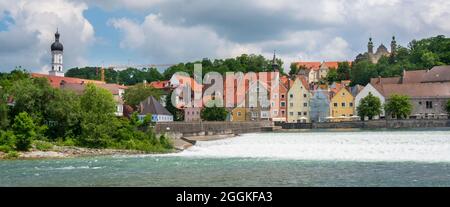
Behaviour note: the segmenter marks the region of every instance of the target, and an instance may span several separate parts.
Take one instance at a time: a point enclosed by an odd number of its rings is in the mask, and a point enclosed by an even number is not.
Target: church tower
[[[275,72],[279,72],[279,65],[277,64],[276,55],[276,51],[274,51],[274,53],[272,63],[272,70]]]
[[[395,36],[392,37],[391,46],[391,56],[395,56],[396,52],[397,44],[395,37]]]
[[[374,47],[371,36],[369,39],[368,46],[368,54],[373,54],[373,49]]]
[[[57,32],[55,34],[55,42],[51,45],[52,65],[50,72],[49,70],[49,75],[54,76],[59,76],[63,77],[64,76],[63,69],[63,45],[59,42],[60,36],[58,29]]]

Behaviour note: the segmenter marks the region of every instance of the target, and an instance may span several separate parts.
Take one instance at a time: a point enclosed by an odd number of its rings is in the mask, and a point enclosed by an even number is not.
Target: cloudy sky
[[[48,70],[50,59],[50,45],[53,41],[56,28],[60,30],[62,41],[65,47],[65,67],[124,64],[170,64],[207,58],[223,58],[234,57],[244,53],[262,54],[269,58],[275,49],[288,68],[291,61],[315,61],[352,60],[359,53],[365,51],[369,35],[373,37],[376,45],[383,43],[388,47],[392,34],[396,36],[399,43],[404,45],[411,40],[443,34],[450,37],[450,0],[300,0],[167,0],[0,0],[0,71],[9,71],[17,65],[36,72]]]

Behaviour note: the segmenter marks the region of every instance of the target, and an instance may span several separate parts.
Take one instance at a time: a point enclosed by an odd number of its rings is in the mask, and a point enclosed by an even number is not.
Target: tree
[[[401,119],[407,118],[411,113],[412,111],[412,105],[409,97],[404,95],[399,95],[395,94],[389,97],[389,99],[385,106],[386,113],[391,116]]]
[[[22,112],[17,115],[14,120],[14,124],[12,126],[16,139],[15,145],[17,150],[22,151],[27,151],[31,146],[31,142],[36,138],[37,134],[37,128],[32,118],[28,114],[27,112]]]
[[[352,66],[350,73],[351,78],[352,82],[351,84],[354,85],[358,85],[356,84],[363,85],[367,85],[370,81],[370,79],[378,76],[378,74],[376,70],[375,65],[368,61],[360,61]]]
[[[338,63],[337,73],[338,79],[340,81],[345,80],[349,80],[350,78],[350,64],[347,62],[342,62]]]
[[[8,107],[4,102],[3,104],[0,100],[0,129],[4,129],[8,126],[9,122],[8,117]]]
[[[335,70],[330,70],[327,74],[327,76],[325,78],[328,83],[331,84],[335,82],[341,81],[340,80],[338,76],[338,72]]]
[[[44,122],[48,127],[46,134],[48,138],[55,140],[60,138],[73,137],[81,133],[81,128],[80,124],[82,115],[80,101],[80,96],[71,91],[65,90],[55,90],[54,96],[52,100],[48,102],[48,106],[43,113],[44,115]]]
[[[206,107],[202,109],[201,113],[201,117],[203,120],[210,121],[225,121],[228,114],[228,113],[225,108],[221,107],[218,107],[214,105],[213,107]]]
[[[291,62],[290,68],[289,75],[292,76],[297,74],[298,73],[298,69],[299,69],[297,65],[297,63],[293,62],[292,64]]]
[[[84,93],[81,97],[81,101],[80,103],[82,111],[81,124],[81,137],[79,141],[82,146],[97,148],[102,148],[106,147],[110,144],[111,140],[112,133],[114,133],[115,129],[113,124],[116,118],[114,114],[115,110],[115,103],[112,94],[108,90],[97,87],[92,84],[88,84],[85,89]]]
[[[372,120],[374,116],[380,115],[382,112],[382,106],[381,102],[379,98],[372,95],[373,94],[369,92],[368,96],[364,97],[366,98],[361,99],[359,106],[357,106],[358,117],[359,115],[363,121],[367,116],[370,119],[368,120]]]
[[[136,109],[139,104],[146,99],[151,96],[155,97],[155,99],[159,100],[163,93],[163,91],[154,88],[149,86],[142,83],[129,87],[129,88],[125,90],[124,99],[126,103],[127,104],[131,106],[135,109]]]

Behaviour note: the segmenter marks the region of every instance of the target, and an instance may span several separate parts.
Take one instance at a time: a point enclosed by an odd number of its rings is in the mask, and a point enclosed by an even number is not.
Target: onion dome
[[[59,41],[60,35],[58,31],[55,34],[55,41],[51,46],[51,51],[63,51],[63,46]]]

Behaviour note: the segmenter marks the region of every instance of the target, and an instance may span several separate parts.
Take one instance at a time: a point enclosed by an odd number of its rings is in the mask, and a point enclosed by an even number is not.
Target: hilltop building
[[[367,52],[363,54],[359,54],[356,58],[356,62],[366,59],[375,64],[383,57],[388,57],[395,54],[397,46],[397,42],[396,41],[395,36],[392,37],[391,46],[391,51],[389,52],[387,48],[384,44],[381,44],[377,49],[375,53],[374,52],[374,44],[372,40],[372,38],[369,38],[368,46],[368,50]]]

